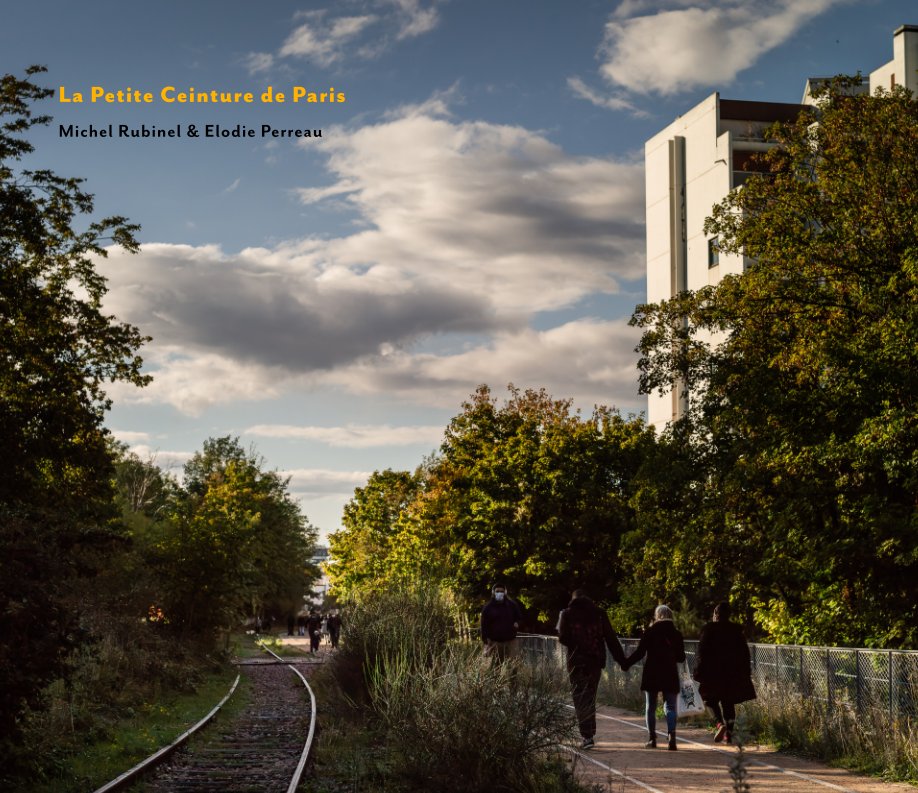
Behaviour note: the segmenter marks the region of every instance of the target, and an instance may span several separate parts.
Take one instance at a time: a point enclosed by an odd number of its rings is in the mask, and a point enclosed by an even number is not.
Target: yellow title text
[[[311,90],[303,86],[296,85],[282,91],[269,86],[259,93],[214,89],[204,90],[193,87],[164,86],[155,92],[129,87],[111,90],[104,86],[93,85],[86,91],[70,90],[64,86],[59,86],[58,101],[63,104],[75,103],[112,104],[153,104],[158,102],[166,104],[280,104],[284,103],[331,104],[347,102],[345,93],[332,87],[322,91]]]

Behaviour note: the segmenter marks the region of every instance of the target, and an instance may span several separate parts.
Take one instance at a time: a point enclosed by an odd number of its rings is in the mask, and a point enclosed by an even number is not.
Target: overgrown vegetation
[[[424,588],[411,591],[383,591],[356,601],[348,611],[347,640],[332,661],[326,678],[319,681],[328,722],[321,725],[322,734],[331,731],[334,740],[323,734],[318,751],[317,781],[325,790],[368,789],[408,791],[518,791],[522,793],[575,793],[578,789],[566,765],[552,751],[573,736],[573,718],[563,704],[567,701],[566,680],[516,662],[500,664],[482,656],[481,647],[458,637],[455,608],[449,598],[435,590]]]
[[[236,672],[221,664],[208,669],[192,659],[174,658],[176,665],[182,660],[182,680],[158,681],[155,694],[135,689],[119,692],[117,707],[110,703],[112,692],[107,689],[97,690],[83,681],[70,692],[62,680],[46,688],[47,704],[27,719],[26,745],[45,755],[40,775],[23,783],[21,789],[36,793],[80,793],[98,788],[173,740],[208,713],[229,690]],[[243,680],[221,714],[226,719],[244,703],[247,696]]]
[[[878,708],[869,708],[856,712],[848,704],[840,703],[832,706],[815,699],[790,698],[772,690],[766,690],[754,701],[743,706],[747,727],[751,734],[780,748],[797,752],[896,781],[918,782],[918,728],[911,717],[905,716],[891,721],[888,711]]]
[[[308,562],[316,536],[287,490],[287,483],[233,438],[210,439],[186,466],[183,484],[113,441],[103,423],[111,402],[104,391],[110,381],[146,385],[139,350],[147,340],[138,329],[102,312],[107,283],[94,268],[109,244],[135,253],[139,227],[118,216],[92,221],[94,201],[79,179],[21,167],[23,157],[37,155],[25,134],[51,118],[33,113],[36,104],[54,93],[31,82],[43,69],[33,66],[22,79],[6,74],[0,81],[0,444],[4,458],[0,479],[0,786],[5,790],[32,790],[47,780],[60,780],[66,757],[109,735],[113,724],[133,714],[146,712],[176,693],[189,693],[226,660],[222,637],[246,615],[261,611],[281,616],[302,601],[317,573]]]

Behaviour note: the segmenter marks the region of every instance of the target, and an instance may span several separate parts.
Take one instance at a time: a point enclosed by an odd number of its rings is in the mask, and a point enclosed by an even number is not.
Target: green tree
[[[653,436],[640,419],[625,419],[612,410],[598,406],[586,420],[572,410],[570,400],[554,400],[544,391],[522,391],[510,385],[510,398],[499,408],[488,387],[482,385],[448,426],[440,455],[431,468],[416,518],[427,526],[433,543],[441,548],[453,587],[470,602],[478,601],[494,582],[501,581],[519,594],[522,601],[546,616],[566,602],[572,588],[585,585],[598,600],[616,600],[621,572],[617,563],[621,538],[634,528],[634,512],[629,505],[634,479]]]
[[[102,420],[110,404],[103,389],[106,381],[126,381],[142,387],[147,381],[136,352],[146,339],[134,328],[103,313],[104,279],[95,269],[95,260],[106,255],[107,242],[136,252],[135,227],[120,216],[86,222],[93,211],[93,196],[84,190],[81,179],[60,177],[49,170],[23,169],[20,161],[35,149],[25,136],[33,126],[48,124],[49,116],[33,114],[33,105],[53,93],[34,84],[29,78],[44,70],[33,66],[22,79],[7,74],[0,79],[0,403],[0,444],[5,456],[0,472],[0,715],[0,736],[13,735],[24,705],[34,705],[40,688],[60,671],[67,651],[77,641],[79,613],[73,609],[80,580],[92,574],[117,533],[112,506],[112,467]]]
[[[371,589],[395,583],[402,568],[398,561],[403,558],[405,542],[411,544],[404,531],[407,510],[420,490],[420,475],[408,472],[387,470],[374,472],[364,487],[355,489],[354,496],[344,508],[341,530],[328,536],[331,561],[328,566],[330,584],[337,597],[344,597],[359,589]]]
[[[281,613],[300,607],[318,573],[310,561],[317,531],[309,525],[287,490],[289,483],[274,472],[262,470],[263,460],[253,452],[242,449],[237,439],[228,436],[205,441],[203,449],[185,465],[185,493],[175,503],[164,535],[158,546],[158,562],[164,582],[165,613],[173,627],[184,635],[194,634],[209,638],[233,625],[244,616],[268,609]]]
[[[918,105],[906,89],[851,97],[843,80],[825,90],[819,104],[791,124],[776,126],[769,134],[777,145],[761,158],[767,173],[753,176],[715,208],[705,230],[719,237],[722,251],[749,256],[747,271],[708,288],[638,310],[633,321],[646,330],[640,346],[643,390],[666,389],[682,377],[692,393],[693,442],[699,447],[699,485],[720,508],[705,528],[730,557],[746,562],[733,567],[731,585],[756,605],[758,622],[777,640],[915,645],[918,608],[910,594],[918,569],[916,498],[918,494],[918,195]]]

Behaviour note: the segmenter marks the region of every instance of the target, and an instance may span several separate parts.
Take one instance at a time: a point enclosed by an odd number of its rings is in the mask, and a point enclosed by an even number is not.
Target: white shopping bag
[[[700,693],[698,683],[692,679],[686,667],[682,674],[680,684],[680,691],[677,700],[677,713],[678,717],[702,714],[704,711],[704,705]]]

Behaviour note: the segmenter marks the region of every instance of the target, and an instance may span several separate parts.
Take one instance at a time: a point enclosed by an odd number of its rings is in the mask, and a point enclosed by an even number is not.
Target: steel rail
[[[180,735],[173,742],[159,750],[106,784],[94,791],[94,793],[112,793],[123,788],[132,783],[143,773],[164,760],[191,737],[195,733],[213,719],[216,714],[229,699],[235,691],[241,677],[238,673],[228,692],[213,709],[198,722]]]
[[[238,673],[226,696],[199,721],[176,738],[173,742],[157,751],[117,777],[94,791],[94,793],[112,793],[123,790],[136,782],[138,778],[161,763],[190,739],[189,738],[210,722],[230,698],[238,686],[241,677]],[[271,664],[284,665],[291,669],[302,681],[310,697],[311,715],[307,738],[286,793],[295,793],[303,774],[314,737],[316,724],[316,702],[314,693],[302,673],[288,660],[283,659],[259,641],[259,646],[262,650],[275,658]]]
[[[311,715],[309,728],[306,741],[297,766],[286,793],[295,793],[306,764],[314,737],[317,713],[316,702],[314,692],[304,676],[293,664],[288,662],[263,644],[259,643],[262,648],[279,661],[283,662],[300,677],[309,694],[311,706]]]

